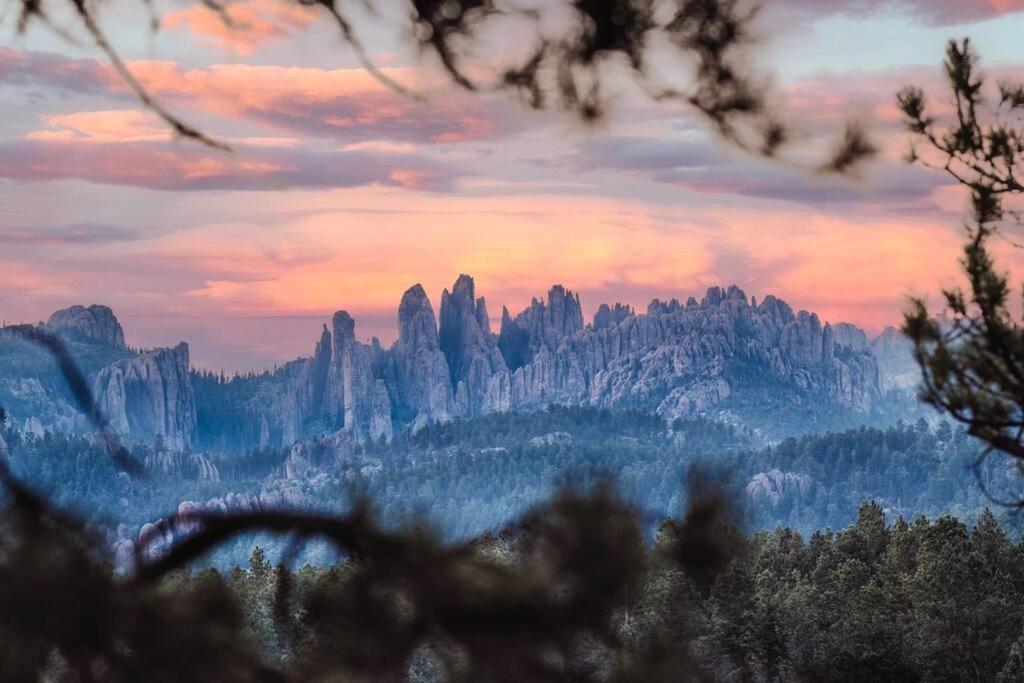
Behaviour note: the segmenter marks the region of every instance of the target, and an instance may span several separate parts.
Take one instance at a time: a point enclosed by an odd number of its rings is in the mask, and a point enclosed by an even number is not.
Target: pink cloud
[[[161,141],[172,139],[172,134],[168,127],[153,114],[143,110],[102,110],[58,115],[43,115],[42,119],[47,128],[31,132],[25,138],[33,140],[115,142]]]
[[[286,38],[306,28],[317,18],[312,8],[297,3],[280,0],[250,0],[243,3],[228,4],[225,8],[229,21],[213,10],[201,4],[165,14],[161,24],[172,31],[189,33],[225,51],[241,54],[250,54],[258,47],[271,41]]]
[[[519,128],[507,105],[485,96],[449,92],[437,93],[422,102],[384,87],[362,69],[328,69],[226,64],[190,69],[169,61],[133,61],[127,65],[143,86],[165,104],[194,108],[236,120],[244,120],[293,134],[357,141],[383,140],[412,143],[453,143],[506,136]],[[119,98],[130,95],[121,78],[109,67],[93,60],[77,60],[55,55],[0,49],[0,83],[47,86],[74,92],[108,93]],[[388,76],[411,85],[415,74],[406,70],[390,70]]]
[[[143,141],[110,143],[71,137],[35,138],[0,144],[0,177],[26,181],[77,179],[100,183],[160,190],[276,190],[290,188],[320,189],[380,185],[423,191],[448,191],[460,173],[452,168],[417,156],[360,152],[318,152],[298,147],[248,147],[233,153],[223,153],[193,145],[179,146]]]

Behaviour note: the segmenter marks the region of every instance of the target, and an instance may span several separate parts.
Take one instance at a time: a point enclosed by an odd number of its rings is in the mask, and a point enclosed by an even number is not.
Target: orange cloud
[[[205,193],[164,217],[168,224],[192,227],[149,235],[148,239],[77,241],[90,227],[75,228],[76,242],[67,249],[47,242],[47,259],[58,258],[59,269],[40,260],[0,278],[43,316],[73,298],[104,302],[125,313],[166,318],[280,318],[280,327],[301,316],[314,320],[302,334],[284,335],[260,357],[281,360],[310,352],[319,322],[343,307],[356,317],[358,335],[394,338],[396,305],[406,287],[421,281],[437,307],[440,293],[462,272],[473,274],[495,320],[504,305],[518,311],[557,282],[579,292],[587,316],[602,302],[622,301],[643,310],[652,297],[701,295],[708,286],[735,283],[757,298],[776,293],[795,307],[818,312],[825,320],[853,322],[874,331],[899,321],[908,294],[936,295],[939,286],[959,281],[958,259],[963,238],[955,223],[918,214],[897,217],[854,211],[832,216],[819,209],[775,203],[743,208],[660,206],[655,212],[643,203],[605,198],[536,195],[508,197],[452,197],[406,193],[380,185],[328,192],[250,193],[242,203]],[[1009,247],[999,253],[1000,266],[1024,275],[1024,256]],[[243,334],[220,326],[224,345],[248,343]],[[22,246],[20,232],[5,247],[12,250],[44,247]],[[177,335],[176,327],[164,323],[163,333]],[[168,342],[149,335],[147,343]]]
[[[229,117],[247,119],[276,128],[321,137],[345,137],[358,140],[392,140],[421,143],[430,142],[451,143],[499,136],[514,128],[505,107],[500,107],[485,97],[464,95],[439,94],[421,102],[388,89],[362,69],[326,69],[239,65],[214,65],[206,68],[186,69],[169,62],[138,61],[130,64],[133,73],[150,92],[165,99],[177,100]],[[388,77],[414,87],[415,73],[409,70],[387,70]]]
[[[231,119],[247,121],[295,136],[342,139],[346,142],[452,143],[501,137],[520,130],[521,124],[505,102],[483,95],[466,94],[447,87],[438,91],[428,82],[417,82],[423,75],[415,69],[386,69],[386,76],[423,94],[426,100],[418,100],[385,87],[362,69],[293,68],[264,65],[221,64],[189,69],[171,61],[130,61],[127,66],[142,85],[164,104],[176,109],[189,107]],[[123,98],[131,95],[124,81],[110,66],[94,60],[0,48],[0,84],[49,86],[67,92]]]
[[[272,41],[288,37],[307,28],[316,18],[313,9],[294,2],[282,0],[248,0],[225,5],[227,20],[217,12],[202,4],[165,14],[161,23],[170,30],[189,33],[225,51],[246,55],[252,53],[257,47]]]
[[[176,191],[203,190],[278,190],[294,187],[327,189],[377,184],[414,190],[448,191],[460,173],[450,166],[413,155],[390,154],[354,151],[320,151],[288,146],[254,146],[237,150],[231,154],[205,148],[198,145],[176,146],[147,140],[127,141],[117,138],[118,130],[108,132],[100,125],[97,136],[90,137],[88,132],[61,129],[37,132],[20,141],[0,143],[0,177],[31,181],[78,179],[97,183]]]
[[[170,129],[152,113],[142,110],[102,110],[59,115],[43,115],[42,119],[47,129],[28,133],[25,137],[31,140],[109,142],[136,142],[169,140],[172,136]]]
[[[585,311],[593,312],[601,302],[623,301],[644,309],[652,297],[699,295],[710,285],[736,283],[760,299],[770,292],[833,321],[850,321],[875,330],[898,321],[908,294],[926,294],[956,280],[962,235],[931,220],[832,216],[797,210],[666,209],[656,219],[642,206],[615,200],[533,196],[524,210],[521,198],[461,198],[454,207],[449,200],[417,195],[395,210],[393,196],[381,190],[351,194],[341,190],[329,196],[291,195],[283,202],[310,213],[277,216],[264,225],[242,219],[202,226],[143,245],[127,244],[120,248],[135,254],[127,261],[149,263],[139,249],[194,272],[202,281],[188,290],[186,309],[244,316],[324,315],[343,307],[358,315],[392,318],[400,294],[413,282],[422,282],[436,304],[439,292],[463,272],[473,274],[496,319],[503,304],[516,311],[556,282],[580,292]],[[254,195],[249,210],[257,214],[286,207]],[[393,323],[372,331],[386,338],[394,335]],[[1020,273],[1019,258],[1009,254],[1007,263]],[[356,210],[330,208],[353,201]]]

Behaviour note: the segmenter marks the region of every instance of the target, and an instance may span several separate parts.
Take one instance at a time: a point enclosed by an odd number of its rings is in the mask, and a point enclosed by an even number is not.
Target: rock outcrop
[[[583,329],[583,318],[579,298],[561,285],[555,285],[549,290],[546,302],[532,299],[530,306],[513,319],[504,307],[498,345],[509,371],[514,371],[533,360],[543,347],[552,350],[557,349],[563,339],[570,337]]]
[[[437,323],[432,306],[422,286],[417,283],[403,294],[398,311],[398,324],[399,336],[391,351],[391,383],[394,403],[402,408],[404,421],[410,423],[413,429],[417,429],[431,422],[445,422],[452,418],[453,402],[450,371],[445,355],[441,350]]]
[[[342,431],[322,437],[316,437],[295,443],[291,448],[283,466],[284,476],[288,480],[309,478],[312,473],[328,468],[336,471],[355,462],[355,442],[351,433]]]
[[[86,307],[79,305],[75,305],[68,308],[59,310],[52,314],[46,323],[48,327],[59,333],[69,334],[78,338],[99,342],[115,348],[122,349],[126,348],[124,332],[119,322],[113,312],[109,307],[101,305],[93,305]]]
[[[270,374],[234,380],[210,390],[226,392],[214,403],[244,406],[234,420],[235,432],[248,434],[244,446],[285,446],[313,436],[345,431],[358,443],[391,437],[395,429],[417,429],[429,423],[511,409],[534,410],[557,404],[654,411],[669,419],[728,410],[756,410],[758,406],[789,406],[799,410],[824,408],[864,413],[881,393],[878,366],[862,331],[849,324],[824,325],[814,313],[794,312],[785,302],[768,295],[758,304],[737,287],[708,289],[703,299],[652,301],[643,315],[622,304],[599,308],[592,325],[584,326],[579,297],[559,285],[552,287],[544,301],[534,299],[526,309],[514,316],[504,309],[500,334],[492,334],[484,299],[476,296],[474,280],[465,274],[442,294],[439,325],[425,290],[417,284],[405,292],[398,307],[398,339],[388,350],[357,340],[353,318],[341,310],[323,330],[312,357],[295,361]],[[302,470],[302,454],[296,453],[293,470]]]
[[[106,416],[113,430],[124,436],[151,441],[159,437],[167,447],[177,450],[191,449],[196,433],[196,409],[190,374],[188,344],[182,343],[173,348],[156,349],[109,365],[98,374],[94,383],[94,395],[97,406]]]
[[[453,390],[455,410],[459,415],[474,416],[497,410],[509,409],[508,369],[491,330],[484,297],[476,298],[474,281],[469,275],[461,275],[450,292],[446,289],[442,294],[440,314],[439,344],[447,362]]]
[[[834,344],[838,347],[842,347],[857,351],[862,351],[869,348],[869,342],[864,330],[850,323],[841,322],[832,325]]]
[[[878,391],[877,369],[871,355],[864,351],[836,355],[831,328],[809,312],[794,313],[788,305],[770,296],[756,306],[736,286],[725,290],[713,286],[701,301],[652,301],[646,315],[619,316],[617,324],[602,323],[562,339],[554,349],[543,345],[531,360],[515,371],[511,378],[511,403],[513,408],[539,408],[553,402],[613,408],[638,408],[655,411],[669,418],[704,412],[734,395],[740,385],[771,381],[779,392],[788,392],[794,400],[811,400],[811,396],[854,410],[867,410]]]
[[[773,507],[777,506],[784,496],[800,498],[809,494],[811,487],[811,478],[804,474],[788,472],[783,472],[777,469],[773,469],[766,472],[762,472],[755,475],[750,479],[745,489],[747,495],[755,505],[767,505]]]
[[[390,401],[385,383],[375,381],[373,370],[373,348],[355,339],[355,322],[346,311],[339,311],[332,317],[333,344],[322,411],[334,428],[347,430],[360,440],[390,439],[392,435]]]
[[[567,432],[561,431],[557,431],[530,438],[527,443],[532,447],[536,447],[560,445],[567,445],[573,443],[572,435]]]
[[[612,306],[602,303],[599,307],[594,316],[592,325],[595,330],[616,326],[624,320],[631,317],[635,316],[635,312],[632,307],[621,303],[616,303]]]
[[[145,462],[146,469],[164,474],[172,474],[187,479],[203,481],[220,481],[220,476],[218,468],[206,455],[199,453],[190,453],[186,454],[181,451],[163,449],[154,451],[147,456]]]
[[[200,381],[203,391],[198,404],[212,415],[209,424],[199,425],[204,445],[226,448],[275,447],[288,446],[303,438],[343,431],[348,432],[359,442],[391,439],[393,435],[392,402],[387,382],[377,377],[377,356],[384,353],[378,348],[356,340],[355,322],[347,312],[339,311],[333,315],[331,327],[324,326],[312,357],[290,362],[271,373],[231,379],[225,382]]]
[[[702,298],[653,300],[642,315],[624,304],[600,305],[591,324],[585,326],[579,297],[559,284],[516,315],[503,308],[500,334],[492,333],[484,297],[477,297],[473,278],[463,274],[441,297],[439,320],[422,285],[406,290],[398,307],[398,338],[390,348],[357,340],[355,320],[345,311],[338,311],[320,333],[311,357],[298,359],[271,372],[227,379],[188,372],[188,346],[157,350],[114,362],[99,373],[94,384],[98,401],[117,432],[142,439],[162,437],[170,449],[287,446],[312,437],[344,433],[355,445],[392,437],[396,430],[505,410],[534,410],[557,404],[654,411],[669,419],[712,413],[743,420],[743,410],[770,413],[779,406],[802,410],[823,408],[866,413],[884,389],[906,385],[907,347],[893,330],[869,342],[861,329],[845,323],[831,325],[770,295],[757,303],[737,287],[710,287]],[[49,325],[69,333],[123,347],[123,332],[108,308],[78,306],[53,314]],[[21,380],[8,391],[28,406],[32,387]],[[305,453],[294,453],[292,474],[304,469]],[[201,476],[212,476],[202,464],[195,464]]]

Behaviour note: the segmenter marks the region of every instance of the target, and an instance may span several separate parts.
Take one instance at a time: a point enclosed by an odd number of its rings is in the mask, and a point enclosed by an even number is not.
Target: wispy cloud
[[[291,37],[310,26],[318,17],[315,9],[296,2],[287,2],[283,0],[247,0],[223,5],[227,19],[209,6],[200,3],[165,14],[162,19],[162,26],[172,31],[191,34],[200,40],[224,51],[245,55],[252,53],[256,48],[273,41]]]
[[[788,168],[783,165],[731,154],[705,140],[691,141],[656,138],[608,136],[597,141],[580,144],[576,154],[568,159],[568,165],[578,171],[597,170],[624,171],[642,175],[657,182],[683,186],[698,192],[781,200],[822,207],[835,204],[859,204],[866,207],[885,205],[888,210],[907,208],[921,209],[936,189],[952,184],[951,179],[942,174],[904,163],[893,155],[872,165],[866,180],[824,176],[805,170]]]
[[[77,224],[42,226],[14,226],[0,225],[0,244],[12,246],[27,246],[86,245],[100,245],[134,241],[143,237],[138,231],[120,226],[92,223],[75,223]]]
[[[485,96],[449,91],[438,92],[421,101],[386,88],[361,69],[328,69],[229,64],[190,69],[168,61],[133,61],[127,65],[142,85],[162,102],[261,125],[277,131],[354,142],[381,140],[420,144],[461,142],[504,137],[520,129],[509,103]],[[69,58],[50,54],[0,49],[0,83],[43,86],[75,92],[104,93],[127,100],[128,96],[124,83],[109,67],[93,60]],[[395,80],[410,82],[417,77],[413,71],[394,70],[387,74]]]
[[[255,146],[226,153],[190,145],[149,142],[129,142],[107,143],[90,140],[51,138],[24,140],[0,143],[0,177],[24,181],[79,179],[91,182],[163,190],[277,190],[291,188],[318,189],[381,185],[415,190],[450,191],[463,173],[451,166],[413,155],[344,151],[320,152],[304,148]]]

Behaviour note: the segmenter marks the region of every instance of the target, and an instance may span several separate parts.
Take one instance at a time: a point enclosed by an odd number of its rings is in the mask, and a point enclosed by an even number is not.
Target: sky
[[[363,70],[325,17],[282,0],[240,0],[230,6],[236,28],[229,28],[199,2],[157,2],[160,31],[140,30],[150,16],[140,0],[115,0],[101,5],[101,21],[134,75],[168,110],[233,146],[227,153],[179,138],[139,103],[95,48],[38,25],[20,37],[8,12],[0,24],[0,240],[0,319],[9,322],[45,320],[58,307],[101,302],[115,309],[131,345],[153,347],[189,341],[196,367],[230,371],[260,370],[311,352],[321,326],[337,310],[346,309],[357,320],[357,337],[394,340],[399,298],[409,286],[422,282],[437,309],[441,292],[462,273],[472,274],[496,324],[504,305],[514,314],[557,282],[579,294],[586,318],[602,303],[624,302],[643,310],[652,298],[699,296],[710,286],[736,284],[758,300],[771,293],[830,322],[851,321],[874,333],[897,323],[910,295],[935,299],[940,286],[956,283],[966,199],[947,177],[903,162],[907,141],[894,106],[894,93],[908,83],[941,94],[941,60],[946,39],[971,37],[993,77],[1023,75],[1024,0],[768,0],[758,19],[757,66],[772,77],[779,106],[801,134],[794,159],[811,162],[851,115],[865,119],[882,152],[855,180],[825,178],[742,154],[720,141],[700,118],[680,104],[650,102],[624,81],[617,84],[608,118],[596,127],[581,126],[570,114],[532,112],[506,95],[466,93],[447,83],[436,64],[400,39],[398,2],[382,5],[382,19],[359,18],[369,53],[390,77],[423,96],[417,100],[387,89]],[[999,254],[1006,269],[1024,274],[1020,251],[1006,246]],[[487,48],[501,52],[516,36],[486,36]],[[70,17],[56,14],[55,24],[80,35]]]

